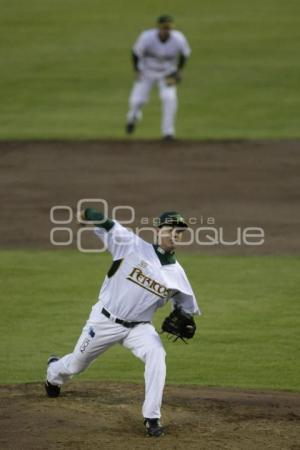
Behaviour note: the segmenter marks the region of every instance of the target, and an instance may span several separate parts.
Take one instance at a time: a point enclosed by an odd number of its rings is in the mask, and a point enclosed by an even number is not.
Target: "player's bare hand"
[[[178,84],[181,81],[182,77],[181,72],[177,71],[170,74],[165,77],[165,81],[167,86],[174,86]]]

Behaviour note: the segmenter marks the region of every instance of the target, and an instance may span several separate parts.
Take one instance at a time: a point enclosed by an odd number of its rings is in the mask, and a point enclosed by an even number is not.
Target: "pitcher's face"
[[[169,40],[170,34],[172,28],[172,24],[170,23],[161,23],[163,24],[159,24],[158,28],[159,36],[162,42]]]
[[[182,241],[183,237],[183,233],[185,230],[184,228],[168,226],[164,226],[158,229],[158,243],[162,249],[169,252],[174,251],[178,243]]]

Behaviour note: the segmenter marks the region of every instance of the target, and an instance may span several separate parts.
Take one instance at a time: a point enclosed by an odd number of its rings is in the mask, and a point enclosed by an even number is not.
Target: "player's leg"
[[[83,371],[100,355],[106,351],[109,347],[123,339],[126,334],[126,329],[110,320],[103,315],[99,315],[99,322],[93,323],[88,321],[82,332],[72,353],[66,355],[53,363],[49,364],[47,372],[47,382],[55,386],[61,386],[73,377]]]
[[[151,89],[153,85],[153,80],[143,77],[140,79],[135,81],[129,99],[129,110],[127,114],[127,119],[126,130],[129,134],[133,132],[135,128],[137,121],[141,120],[142,114],[142,108],[144,104],[148,102]]]
[[[144,374],[145,382],[145,399],[142,411],[144,419],[159,419],[161,416],[161,406],[166,374],[166,369],[165,358],[166,354],[159,336],[154,327],[150,324],[141,324],[132,329],[123,342],[124,346],[132,351],[135,356],[142,360],[145,364],[145,370]]]
[[[162,80],[159,81],[159,92],[162,105],[162,114],[161,129],[163,136],[167,139],[171,139],[175,137],[175,121],[178,101],[177,100],[177,90],[176,86],[168,86],[163,78]]]

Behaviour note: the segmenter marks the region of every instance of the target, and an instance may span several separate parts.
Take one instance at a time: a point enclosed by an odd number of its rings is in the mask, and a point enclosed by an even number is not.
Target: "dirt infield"
[[[178,209],[188,217],[195,217],[198,221],[197,226],[207,226],[208,217],[214,218],[217,229],[223,228],[224,241],[236,240],[238,227],[261,227],[265,233],[265,243],[260,246],[230,245],[192,245],[189,249],[196,248],[206,253],[265,254],[300,254],[300,210],[299,206],[300,186],[300,143],[295,141],[280,142],[179,142],[173,143],[130,141],[122,142],[102,141],[98,142],[70,142],[0,143],[0,200],[2,205],[0,231],[0,248],[39,247],[51,247],[49,238],[51,226],[49,215],[50,208],[55,205],[66,205],[75,208],[77,201],[83,198],[102,198],[108,201],[110,208],[119,205],[132,205],[135,209],[136,215],[135,226],[139,226],[142,217],[155,217],[163,210]],[[207,241],[202,231],[200,242]]]
[[[146,438],[140,413],[143,396],[143,387],[139,385],[84,382],[77,381],[65,387],[63,394],[57,399],[46,399],[42,384],[31,384],[8,386],[0,386],[1,412],[1,422],[0,449],[5,450],[59,450],[70,449],[75,450],[104,449],[133,450],[150,448],[169,450],[197,449],[210,450],[223,449],[238,450],[248,449],[295,450],[300,449],[300,394],[269,392],[244,391],[186,386],[166,386],[163,412],[166,435],[160,438]]]

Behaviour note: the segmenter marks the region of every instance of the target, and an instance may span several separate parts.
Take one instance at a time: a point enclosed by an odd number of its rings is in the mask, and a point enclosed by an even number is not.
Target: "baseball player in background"
[[[181,72],[191,52],[188,42],[182,32],[172,29],[173,21],[172,16],[164,15],[157,18],[157,28],[147,30],[141,33],[133,47],[132,54],[133,67],[136,75],[136,79],[129,100],[129,110],[127,116],[126,132],[129,134],[133,133],[137,123],[142,117],[142,107],[148,100],[151,89],[155,84],[158,86],[162,107],[162,116],[161,129],[164,140],[172,140],[175,136],[175,119],[177,108],[177,85],[181,78]]]
[[[196,299],[186,275],[183,269],[176,259],[174,251],[177,243],[181,241],[183,233],[188,226],[180,214],[174,211],[164,213],[160,216],[157,231],[157,244],[150,244],[117,222],[107,218],[99,212],[87,207],[82,213],[82,219],[95,224],[94,232],[105,244],[114,259],[102,285],[97,302],[93,307],[73,352],[59,359],[57,356],[51,356],[48,360],[45,388],[48,397],[59,397],[61,386],[75,375],[83,371],[99,356],[113,345],[119,343],[129,350],[145,364],[145,398],[142,411],[147,435],[158,437],[164,433],[160,421],[162,399],[166,373],[165,352],[161,339],[151,322],[156,309],[163,306],[171,299],[174,309],[170,316],[173,317],[176,311],[183,311],[184,316],[190,316],[194,323],[193,316],[200,314]],[[170,321],[171,329],[177,326],[178,317]]]

